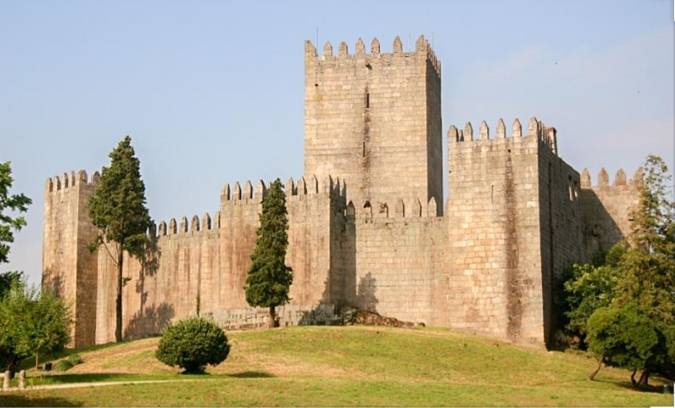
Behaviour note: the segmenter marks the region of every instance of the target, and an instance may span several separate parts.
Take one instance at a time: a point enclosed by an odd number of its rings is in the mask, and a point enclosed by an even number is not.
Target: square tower
[[[96,327],[98,274],[98,253],[89,251],[89,246],[95,239],[98,233],[96,227],[90,221],[88,203],[95,190],[100,175],[96,171],[89,180],[85,171],[74,172],[66,173],[62,176],[48,179],[45,187],[44,202],[42,271],[42,290],[51,292],[67,301],[71,309],[73,323],[70,328],[71,341],[68,346],[77,347],[94,344]]]
[[[355,54],[349,54],[346,43],[342,42],[336,56],[330,43],[325,44],[322,56],[318,56],[315,48],[309,40],[305,45],[305,108],[304,175],[315,175],[321,180],[330,175],[345,180],[348,199],[360,204],[367,200],[392,204],[399,199],[419,199],[425,203],[433,196],[437,203],[442,203],[442,141],[440,64],[427,41],[422,36],[417,40],[414,52],[404,52],[398,36],[393,43],[393,53],[381,53],[378,39],[372,40],[370,53],[366,53],[363,41],[358,39]],[[439,216],[443,206],[438,204]]]

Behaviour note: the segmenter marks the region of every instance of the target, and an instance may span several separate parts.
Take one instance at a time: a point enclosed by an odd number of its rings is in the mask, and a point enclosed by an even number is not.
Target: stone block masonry
[[[609,250],[613,244],[627,236],[630,232],[630,212],[639,202],[639,188],[642,178],[642,172],[639,168],[632,179],[627,180],[623,168],[617,171],[613,183],[611,184],[606,170],[602,168],[598,175],[598,182],[597,186],[592,186],[591,177],[587,169],[583,170],[581,177],[580,203],[582,207],[584,247],[583,248],[586,260],[590,260],[594,254]]]
[[[282,325],[332,323],[346,306],[372,311],[405,321],[457,328],[522,343],[548,344],[555,329],[555,305],[561,272],[573,262],[585,261],[626,237],[630,230],[629,214],[639,197],[640,172],[628,182],[622,169],[611,186],[604,169],[595,188],[586,170],[581,175],[558,155],[558,131],[531,117],[525,130],[517,118],[508,129],[503,119],[497,123],[492,137],[489,124],[481,122],[475,136],[472,124],[448,128],[448,200],[443,204],[441,130],[441,65],[427,41],[421,36],[410,53],[396,37],[391,53],[382,53],[378,39],[371,41],[369,53],[360,39],[351,55],[343,42],[336,53],[328,42],[319,56],[312,42],[305,42],[305,176],[285,182],[289,223],[287,261],[294,274],[290,303],[278,309]],[[127,281],[123,292],[124,332],[127,339],[157,334],[172,321],[195,315],[210,316],[227,329],[266,326],[267,310],[247,307],[244,287],[267,183],[260,181],[224,185],[217,212],[161,222],[148,232],[151,244],[144,261],[124,257],[123,272]],[[99,176],[80,171],[48,180],[45,193],[43,263],[43,287],[69,300],[74,313],[73,346],[114,341],[115,266],[106,250],[88,251],[97,231],[88,219],[88,202]]]
[[[179,222],[174,219],[160,223],[158,228],[150,233],[154,248],[146,262],[125,258],[124,276],[128,281],[124,289],[124,313],[125,337],[131,338],[157,334],[172,320],[193,315],[213,316],[229,327],[237,327],[236,315],[242,316],[241,325],[249,327],[253,322],[265,323],[258,314],[241,312],[249,309],[245,299],[244,288],[247,271],[251,264],[250,256],[254,248],[262,199],[267,185],[260,180],[254,189],[251,183],[235,183],[232,189],[227,184],[222,192],[220,209],[212,218],[208,213],[190,220],[183,216]],[[309,316],[315,309],[333,305],[335,296],[331,291],[331,244],[332,238],[331,218],[335,213],[335,206],[341,202],[339,184],[328,179],[322,184],[314,177],[309,177],[307,182],[304,178],[286,183],[287,205],[289,221],[287,263],[293,267],[294,281],[290,294],[294,304],[290,310],[303,311]],[[114,341],[114,267],[109,257],[101,255],[99,250],[99,280],[103,283],[99,289],[96,339],[98,343]],[[281,313],[282,323],[300,321],[296,314]]]
[[[442,144],[440,83],[440,64],[427,41],[422,37],[417,41],[413,52],[405,52],[398,36],[393,43],[393,53],[381,53],[378,39],[371,41],[370,52],[366,54],[364,41],[358,40],[354,54],[349,54],[347,44],[342,41],[336,56],[330,43],[326,43],[321,56],[317,55],[315,47],[308,41],[305,46],[305,174],[315,174],[320,177],[332,175],[346,179],[348,199],[360,202],[375,198],[387,200],[420,198],[425,203],[433,196],[438,203],[442,201]]]
[[[43,290],[48,290],[68,300],[74,323],[71,329],[72,345],[77,347],[82,345],[91,344],[95,341],[96,301],[98,280],[97,273],[97,261],[98,255],[89,251],[88,245],[92,243],[97,235],[96,229],[90,221],[88,209],[88,202],[100,175],[96,171],[89,180],[86,172],[82,170],[76,173],[72,172],[47,180],[44,193],[43,246],[42,263],[43,267],[42,280]]]

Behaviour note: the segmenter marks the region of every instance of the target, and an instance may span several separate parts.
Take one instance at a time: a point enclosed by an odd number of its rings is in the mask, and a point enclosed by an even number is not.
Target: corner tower
[[[433,197],[438,203],[442,202],[442,158],[441,87],[440,64],[425,38],[421,36],[416,43],[414,52],[404,52],[399,37],[395,39],[392,53],[381,53],[379,41],[374,39],[367,54],[363,41],[359,39],[354,54],[349,54],[346,42],[342,42],[335,54],[330,43],[326,43],[320,57],[309,40],[305,45],[305,105],[304,174],[315,174],[320,180],[330,175],[344,179],[348,198],[357,202],[370,200],[394,202],[399,199],[421,199],[426,202]],[[438,206],[439,215],[443,206]]]
[[[66,173],[62,176],[47,179],[45,190],[43,231],[42,276],[42,289],[51,291],[58,296],[66,300],[71,310],[73,321],[71,328],[71,341],[70,346],[77,347],[94,344],[96,323],[98,272],[98,252],[91,252],[88,248],[97,235],[97,228],[90,222],[88,204],[99,178],[99,173],[95,172],[89,181],[85,171],[74,172]]]

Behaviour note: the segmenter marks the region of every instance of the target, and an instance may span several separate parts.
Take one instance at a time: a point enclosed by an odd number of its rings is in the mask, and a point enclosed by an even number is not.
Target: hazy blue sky
[[[395,35],[399,34],[407,51],[420,33],[430,39],[442,65],[443,128],[471,120],[475,129],[484,118],[493,129],[500,116],[508,122],[535,115],[558,130],[559,153],[578,170],[588,166],[594,176],[603,164],[612,175],[622,165],[630,176],[649,152],[661,155],[673,164],[673,4],[671,0],[579,1],[398,1],[270,2],[184,1],[4,1],[0,2],[0,161],[12,160],[16,191],[26,193],[35,200],[28,214],[28,226],[18,234],[7,268],[24,269],[35,283],[40,278],[43,190],[46,177],[82,168],[90,173],[108,162],[107,154],[124,134],[131,134],[142,165],[151,215],[158,220],[216,211],[221,187],[226,182],[302,175],[303,163],[303,40],[315,38],[319,26],[319,43],[347,41],[351,48],[359,36],[367,43],[377,36],[388,53]]]

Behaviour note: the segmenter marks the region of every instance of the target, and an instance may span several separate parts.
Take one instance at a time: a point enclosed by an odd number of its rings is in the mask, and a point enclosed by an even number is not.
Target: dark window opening
[[[370,106],[370,97],[369,93],[366,93],[366,98],[365,100],[366,108],[369,108]]]

